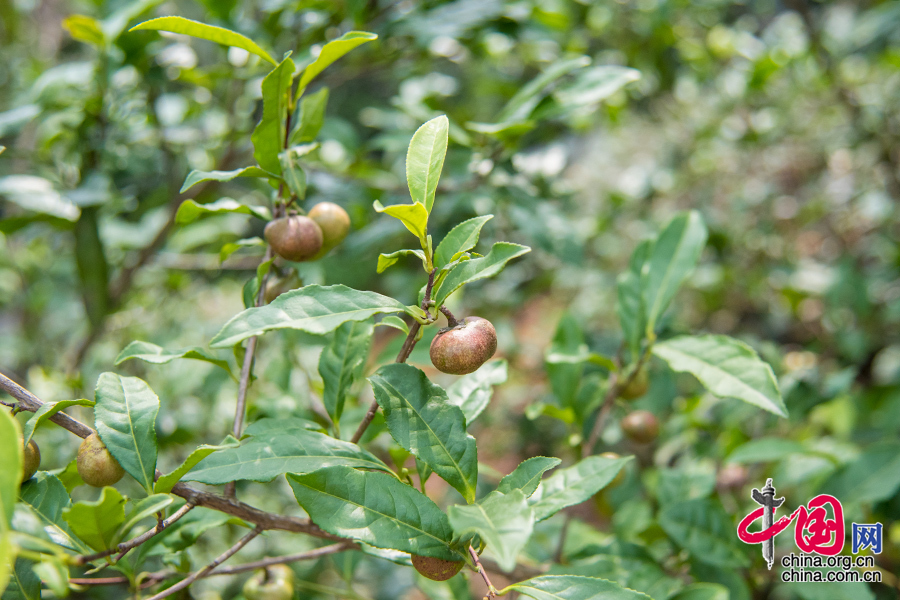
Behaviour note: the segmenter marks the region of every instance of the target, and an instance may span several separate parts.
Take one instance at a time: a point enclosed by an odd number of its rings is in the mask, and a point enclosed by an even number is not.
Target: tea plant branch
[[[147,600],[161,600],[187,587],[197,580],[205,576],[219,565],[235,554],[263,531],[259,526],[243,537],[236,543],[206,566],[190,575],[178,583],[155,595]]]
[[[206,577],[237,574],[271,566],[313,559],[345,551],[360,548],[355,542],[349,541],[332,544],[307,551],[289,555],[268,558],[231,567],[223,567],[206,574]]]
[[[488,593],[485,597],[486,600],[490,600],[497,597],[497,591],[491,582],[484,567],[481,562],[477,553],[472,546],[469,546],[469,551],[478,571],[485,583],[488,589]]]
[[[448,321],[448,327],[457,327],[460,323],[447,307],[443,304],[440,308],[440,312],[445,315]]]
[[[416,320],[410,327],[409,332],[395,361],[397,363],[405,363],[413,350],[418,340],[421,324]],[[378,401],[373,401],[368,410],[365,416],[351,439],[351,443],[358,443],[373,419],[378,410],[379,406]],[[427,311],[431,303],[431,295],[433,288],[437,269],[432,269],[429,274],[429,278],[427,282],[421,306],[424,311]]]

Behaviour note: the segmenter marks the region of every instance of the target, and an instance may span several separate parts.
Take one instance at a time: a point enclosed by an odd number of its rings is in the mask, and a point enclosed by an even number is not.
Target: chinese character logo
[[[862,524],[852,523],[852,553],[857,554],[860,550],[871,548],[873,554],[880,554],[882,550],[882,523],[870,524]]]

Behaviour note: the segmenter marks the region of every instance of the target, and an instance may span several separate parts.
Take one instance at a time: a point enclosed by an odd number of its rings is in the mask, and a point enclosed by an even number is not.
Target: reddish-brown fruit
[[[305,216],[294,215],[273,220],[266,225],[264,232],[265,239],[269,243],[276,254],[287,260],[298,262],[309,260],[317,254],[323,245],[323,231],[316,222]]]
[[[33,477],[40,467],[41,457],[39,448],[34,440],[30,440],[28,444],[24,446],[24,453],[23,472],[22,483]]]
[[[612,487],[616,486],[620,484],[624,481],[625,477],[625,471],[624,466],[617,474],[613,480],[609,483],[607,487]],[[604,452],[599,455],[600,457],[612,459],[618,459],[622,457],[619,454],[614,452]]]
[[[647,393],[649,386],[649,376],[646,368],[641,368],[634,377],[620,392],[620,397],[626,400],[633,400],[642,397]]]
[[[742,487],[747,483],[748,477],[748,473],[745,466],[737,463],[730,463],[723,466],[719,471],[717,475],[717,483],[718,487],[726,489],[738,489]]]
[[[291,270],[290,274],[283,276],[270,276],[266,284],[264,295],[264,299],[267,304],[271,302],[283,293],[296,289],[302,286],[302,281],[299,277],[296,271]]]
[[[452,561],[431,557],[426,557],[413,554],[411,557],[411,561],[416,570],[422,575],[427,578],[436,581],[446,581],[458,573],[464,565],[464,561]]]
[[[433,340],[430,347],[430,355],[433,365],[442,372],[450,374],[460,375],[472,373],[493,356],[497,347],[496,331],[490,322],[480,317],[473,316],[462,319],[457,326],[441,330]]]
[[[322,202],[317,204],[309,211],[308,216],[320,226],[323,234],[323,245],[317,256],[322,256],[342,242],[346,237],[350,229],[350,218],[346,211],[340,206],[331,202]]]
[[[643,443],[647,443],[651,442],[657,438],[659,431],[659,423],[656,417],[651,412],[644,410],[637,410],[630,413],[623,418],[621,422],[621,427],[627,437],[636,442]]]
[[[83,440],[77,455],[77,470],[83,481],[88,484],[95,487],[101,487],[112,485],[120,480],[126,472],[109,452],[95,432]]]

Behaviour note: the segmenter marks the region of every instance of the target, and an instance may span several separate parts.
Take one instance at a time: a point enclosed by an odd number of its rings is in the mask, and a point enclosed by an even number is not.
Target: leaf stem
[[[473,547],[469,546],[469,551],[478,571],[485,583],[488,589],[488,593],[484,598],[487,600],[491,600],[497,597],[497,591],[491,582],[481,562],[477,553]]]
[[[448,326],[452,328],[452,327],[456,327],[461,324],[459,320],[457,320],[450,310],[444,305],[442,305],[439,310],[444,314],[448,321]]]

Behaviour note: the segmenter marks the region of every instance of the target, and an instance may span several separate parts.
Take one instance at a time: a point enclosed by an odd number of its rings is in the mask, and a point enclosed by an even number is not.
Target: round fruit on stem
[[[126,472],[109,452],[97,434],[93,433],[82,442],[77,455],[77,470],[83,481],[88,484],[95,487],[101,487],[112,485],[120,480]]]
[[[626,400],[633,400],[642,397],[647,393],[649,386],[649,375],[646,368],[642,367],[620,392],[620,397]]]
[[[463,318],[456,326],[441,330],[433,340],[430,347],[430,355],[433,365],[443,373],[460,375],[472,373],[493,356],[497,348],[497,339],[496,332],[492,324],[485,319],[475,316]]]
[[[464,565],[464,561],[453,561],[430,557],[421,556],[412,554],[411,561],[416,570],[422,575],[427,578],[436,581],[446,581],[458,573]]]
[[[24,446],[24,453],[23,472],[22,483],[33,477],[40,467],[41,457],[40,451],[38,446],[34,440],[30,440],[28,444]]]
[[[350,218],[346,211],[340,206],[331,202],[322,202],[315,205],[308,213],[308,217],[319,225],[323,233],[323,245],[316,257],[322,256],[342,242],[346,237],[350,229]]]
[[[314,257],[321,250],[323,243],[323,232],[317,223],[308,217],[297,215],[275,219],[267,224],[264,231],[264,237],[277,255],[287,260],[298,262],[306,261]]]
[[[657,438],[659,431],[659,422],[653,413],[645,410],[635,410],[624,417],[621,422],[621,428],[629,439],[639,443],[649,443]]]
[[[275,565],[259,570],[256,574],[246,581],[243,587],[243,593],[247,600],[291,600],[294,596],[293,571],[285,565]]]

